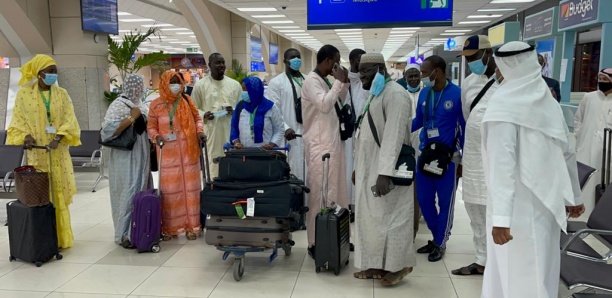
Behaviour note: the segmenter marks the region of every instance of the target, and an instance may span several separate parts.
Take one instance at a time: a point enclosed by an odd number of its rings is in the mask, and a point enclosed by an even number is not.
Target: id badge
[[[45,130],[47,134],[55,134],[57,133],[57,129],[55,127],[51,126],[46,126]]]
[[[428,129],[427,131],[427,135],[429,139],[438,137],[440,136],[439,134],[439,130],[436,128],[432,129]]]
[[[177,138],[175,133],[170,133],[165,136],[166,141],[176,141]]]

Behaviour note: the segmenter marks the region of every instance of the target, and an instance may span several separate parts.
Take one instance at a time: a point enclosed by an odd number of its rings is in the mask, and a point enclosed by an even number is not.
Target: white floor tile
[[[91,265],[85,264],[79,264],[67,263],[59,261],[56,261],[45,264],[39,268],[30,264],[26,264],[8,273],[0,278],[0,289],[9,290],[22,290],[53,291],[76,276]]]
[[[118,247],[118,245],[111,241],[103,242],[99,242],[85,241],[75,240],[73,248],[62,251],[62,254],[64,257],[62,261],[72,263],[80,263],[93,264],[97,262],[105,256],[110,252]]]
[[[319,273],[303,271],[299,274],[295,288],[291,297],[294,298],[310,298],[314,297],[319,298],[371,298],[373,294],[373,282],[370,280],[360,280],[353,277],[353,273],[357,270],[349,267],[343,269],[339,276],[334,276],[333,272],[323,272]]]
[[[260,271],[246,270],[242,280],[237,283],[233,277],[231,268],[211,294],[210,298],[231,298],[244,296],[246,297],[245,293],[248,293],[248,297],[253,298],[286,298],[290,297],[296,283],[299,272]]]
[[[128,250],[115,244],[115,248],[97,262],[97,264],[112,265],[142,266],[150,266],[159,267],[174,255],[183,246],[164,243],[161,243],[161,251],[157,253],[148,252],[140,253],[133,249]]]
[[[74,293],[53,292],[44,298],[124,298],[127,296],[123,295],[100,294]]]
[[[164,267],[202,268],[205,268],[209,270],[226,270],[231,264],[227,261],[223,261],[222,258],[223,253],[212,246],[204,245],[185,245],[163,264]]]
[[[374,297],[379,298],[415,297],[440,298],[456,298],[457,296],[451,282],[450,278],[424,277],[420,277],[407,275],[401,283],[394,287],[386,288],[388,287],[382,287],[378,282],[374,281]]]
[[[458,298],[476,298],[480,297],[481,293],[482,285],[482,279],[453,279],[452,282],[458,296]]]
[[[175,296],[186,297],[208,297],[213,290],[217,285],[225,273],[225,271],[217,271],[205,270],[201,268],[182,268],[162,267],[156,271],[135,290],[131,294],[136,295]]]
[[[50,293],[48,292],[26,291],[14,291],[0,290],[0,297],[5,298],[41,298],[45,297]]]
[[[100,223],[85,231],[75,235],[75,240],[88,241],[100,241],[104,242],[113,241],[114,237],[114,228],[112,224],[108,224]]]
[[[95,264],[58,289],[57,292],[86,293],[113,294],[121,294],[125,295],[129,294],[135,289],[155,271],[158,267],[101,265]]]

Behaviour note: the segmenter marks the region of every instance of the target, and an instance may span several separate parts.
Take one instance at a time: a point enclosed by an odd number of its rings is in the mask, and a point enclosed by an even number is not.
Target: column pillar
[[[567,60],[567,66],[566,71],[565,78],[561,77],[562,82],[560,82],[561,88],[561,97],[564,103],[570,102],[571,98],[571,93],[573,77],[574,59],[575,53],[575,49],[577,34],[575,31],[565,31],[563,34],[563,53],[562,57]]]
[[[599,68],[601,69],[608,68],[612,67],[612,23],[602,23],[602,29],[600,59],[600,63]]]

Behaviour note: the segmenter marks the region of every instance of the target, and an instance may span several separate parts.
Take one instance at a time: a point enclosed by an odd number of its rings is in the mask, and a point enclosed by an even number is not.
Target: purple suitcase
[[[152,252],[156,253],[160,251],[161,227],[162,222],[161,207],[161,198],[159,190],[150,189],[136,193],[133,202],[131,226],[131,242],[136,248],[138,252]],[[161,174],[161,159],[163,144],[162,142],[158,156],[158,164]]]
[[[135,195],[133,202],[131,233],[131,239],[132,243],[136,248],[138,252],[159,252],[160,248],[159,244],[161,235],[161,200],[156,190],[146,190]]]

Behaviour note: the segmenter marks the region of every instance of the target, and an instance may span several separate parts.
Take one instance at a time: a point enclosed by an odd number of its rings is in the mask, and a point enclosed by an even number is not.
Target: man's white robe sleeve
[[[486,128],[486,141],[487,163],[489,175],[489,183],[488,188],[490,196],[490,201],[492,213],[492,226],[497,227],[510,228],[513,210],[517,179],[516,175],[517,171],[517,151],[518,127],[513,124],[505,122],[488,122]]]

